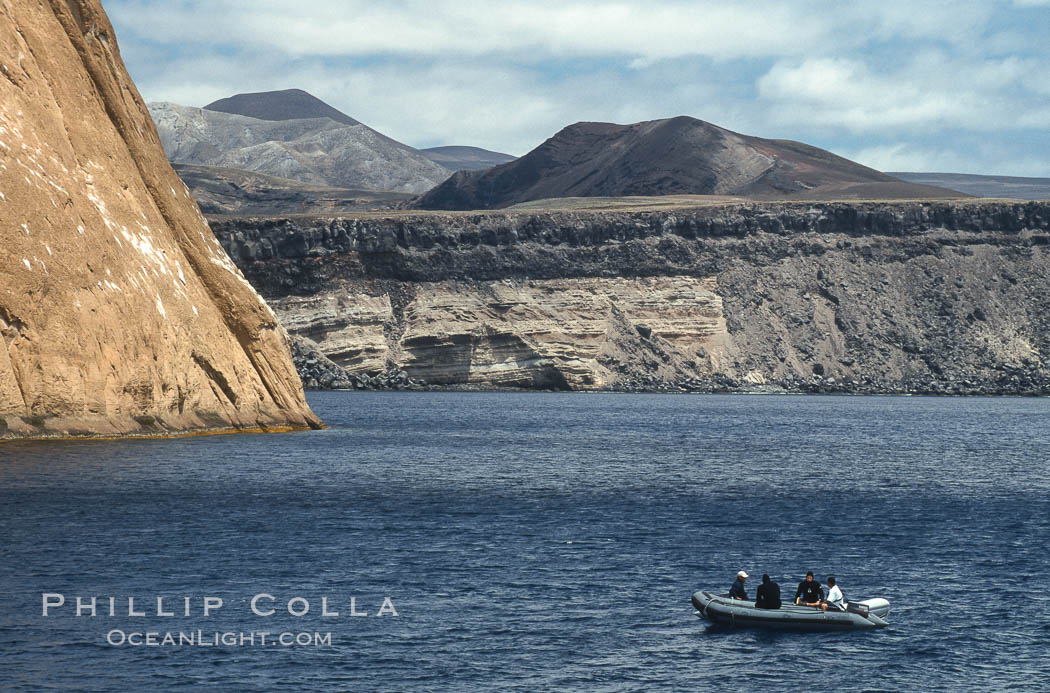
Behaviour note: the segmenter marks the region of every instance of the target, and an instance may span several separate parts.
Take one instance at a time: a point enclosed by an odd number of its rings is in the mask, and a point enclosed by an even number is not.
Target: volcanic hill
[[[424,209],[447,210],[492,209],[545,198],[646,196],[678,194],[739,196],[757,199],[881,199],[965,197],[956,191],[907,183],[824,150],[794,141],[765,139],[739,134],[689,116],[621,125],[610,123],[583,122],[568,126],[521,158],[485,171],[461,171],[419,198],[415,206]]]
[[[239,94],[210,103],[203,108],[207,110],[245,116],[262,120],[277,121],[318,118],[326,118],[348,125],[360,125],[361,123],[305,91],[298,89]]]
[[[299,90],[238,95],[218,101],[202,109],[165,102],[149,103],[149,110],[156,124],[165,152],[172,163],[239,169],[320,186],[417,194],[432,188],[450,175],[450,171],[415,149],[362,124],[312,96]]]

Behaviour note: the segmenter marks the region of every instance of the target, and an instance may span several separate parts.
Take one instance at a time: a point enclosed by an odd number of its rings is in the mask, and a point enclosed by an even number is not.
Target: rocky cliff
[[[122,63],[111,26],[97,0],[0,0],[0,367],[0,438],[96,435],[159,435],[192,431],[305,428],[321,425],[308,407],[290,357],[286,333],[222,249],[165,158],[150,117]]]
[[[933,203],[741,203],[649,210],[360,215],[352,218],[228,219],[214,223],[217,236],[293,333],[316,343],[330,359],[353,375],[404,374],[408,379],[436,385],[543,388],[699,391],[750,390],[970,393],[1050,393],[1050,265],[1050,203],[937,202]]]

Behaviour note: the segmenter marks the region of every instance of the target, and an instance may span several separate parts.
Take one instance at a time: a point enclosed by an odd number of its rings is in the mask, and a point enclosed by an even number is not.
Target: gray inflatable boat
[[[758,609],[753,601],[738,600],[704,591],[697,591],[692,596],[692,603],[701,614],[713,623],[727,626],[763,628],[777,630],[804,631],[830,631],[876,629],[887,627],[890,605],[887,600],[879,598],[849,603],[844,611],[835,610],[831,607],[826,611],[816,607],[785,604],[779,609]]]

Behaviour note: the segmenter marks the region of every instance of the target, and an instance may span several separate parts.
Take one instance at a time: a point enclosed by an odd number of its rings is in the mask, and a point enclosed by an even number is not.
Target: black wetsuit
[[[767,609],[779,609],[781,605],[780,589],[778,584],[774,582],[764,582],[758,586],[756,596],[756,607]]]
[[[805,580],[799,583],[795,598],[797,601],[801,596],[801,603],[812,603],[819,602],[822,598],[821,584],[815,580],[807,582]]]

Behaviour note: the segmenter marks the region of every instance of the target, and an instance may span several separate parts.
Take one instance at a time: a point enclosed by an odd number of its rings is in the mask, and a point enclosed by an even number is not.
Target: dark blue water
[[[108,443],[0,445],[0,684],[5,690],[164,690],[181,688],[328,690],[868,690],[1049,690],[1050,674],[1050,401],[1029,399],[337,393],[312,395],[311,404],[332,428],[318,433]],[[725,590],[740,569],[773,575],[790,597],[807,569],[837,576],[847,598],[887,597],[893,606],[888,630],[842,634],[784,634],[719,630],[697,618],[688,598],[698,588]],[[111,646],[106,634],[121,632],[331,633],[331,644],[296,646]],[[254,616],[247,602],[259,592],[274,595],[275,616]],[[99,597],[96,617],[74,616],[74,597]],[[68,604],[41,616],[42,593],[62,593]],[[292,618],[284,607],[295,596],[310,601],[310,613]],[[201,599],[222,597],[224,607],[204,618]],[[375,616],[387,596],[399,615]],[[157,595],[179,615],[157,616]],[[127,596],[149,615],[128,617]],[[322,596],[340,616],[320,616]],[[349,616],[349,597],[367,617]],[[181,615],[185,596],[191,597],[192,616]],[[117,616],[103,615],[116,596]]]

